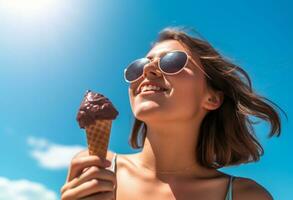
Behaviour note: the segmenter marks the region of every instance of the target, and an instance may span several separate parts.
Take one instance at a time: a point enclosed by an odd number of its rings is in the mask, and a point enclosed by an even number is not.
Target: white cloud
[[[41,166],[48,169],[52,169],[54,170],[59,169],[63,169],[68,167],[73,156],[78,152],[79,152],[87,147],[85,147],[77,145],[68,146],[70,145],[63,145],[52,143],[45,139],[32,137],[27,138],[27,142],[31,147],[30,155],[35,159],[37,160],[40,165]]]
[[[50,190],[44,186],[42,184],[23,179],[21,180],[10,180],[4,177],[0,177],[0,199],[3,200],[53,200],[57,200],[57,196],[56,193]]]
[[[44,148],[46,148],[49,144],[47,140],[41,138],[29,137],[27,141],[29,145],[30,145],[34,147],[39,149]]]

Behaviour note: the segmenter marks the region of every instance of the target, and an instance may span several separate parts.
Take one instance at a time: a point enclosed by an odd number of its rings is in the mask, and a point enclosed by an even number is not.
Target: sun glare
[[[40,13],[45,10],[46,10],[52,6],[52,3],[55,1],[45,0],[1,0],[2,10],[3,8],[11,12],[13,12],[17,14],[33,14]]]
[[[54,5],[56,5],[56,1],[54,0],[0,0],[0,8],[1,12],[18,17],[27,18],[34,17],[40,17],[53,10],[54,9]]]

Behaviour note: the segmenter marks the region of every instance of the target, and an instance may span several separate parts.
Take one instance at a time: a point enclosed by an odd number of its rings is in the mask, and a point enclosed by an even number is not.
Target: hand
[[[66,182],[61,189],[61,199],[64,200],[110,200],[114,199],[114,187],[117,181],[116,178],[116,174],[109,170],[104,168],[111,166],[111,162],[105,159],[101,158],[97,156],[91,156],[87,154],[89,153],[82,152],[82,154],[80,153],[72,159],[71,165],[70,165]]]

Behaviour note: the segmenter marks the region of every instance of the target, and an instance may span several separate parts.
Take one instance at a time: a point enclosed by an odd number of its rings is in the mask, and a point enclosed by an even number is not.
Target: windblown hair
[[[214,90],[223,92],[224,98],[222,105],[217,109],[209,112],[204,118],[200,127],[198,143],[195,149],[198,161],[203,166],[210,168],[218,168],[226,166],[256,161],[263,155],[264,151],[255,134],[253,126],[256,122],[249,117],[255,117],[270,123],[271,127],[269,137],[275,136],[279,136],[281,132],[281,120],[276,108],[283,110],[270,100],[260,95],[253,91],[250,78],[246,72],[239,66],[233,63],[218,53],[206,40],[188,35],[183,28],[177,27],[168,27],[161,31],[155,44],[159,43],[166,40],[177,40],[191,51],[191,56],[198,57],[201,65],[210,78],[206,78],[207,85]],[[132,148],[138,149],[143,147],[147,131],[147,127],[145,123],[135,118],[129,141]]]

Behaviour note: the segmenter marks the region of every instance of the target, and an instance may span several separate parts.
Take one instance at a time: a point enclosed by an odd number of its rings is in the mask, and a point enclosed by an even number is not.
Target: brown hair
[[[176,40],[188,47],[193,56],[199,57],[200,63],[211,79],[206,79],[208,86],[213,89],[224,92],[224,99],[222,105],[217,109],[209,112],[204,118],[201,124],[196,152],[198,162],[202,165],[209,168],[219,168],[225,166],[234,165],[258,160],[263,155],[264,151],[261,145],[257,140],[253,127],[256,122],[249,118],[251,116],[259,118],[270,123],[271,127],[269,137],[280,135],[281,129],[281,123],[279,115],[275,108],[283,110],[274,103],[266,98],[261,96],[253,91],[250,78],[246,72],[240,67],[220,55],[208,42],[203,39],[190,36],[184,31],[184,28],[176,27],[168,27],[161,31],[155,44],[170,39]],[[142,148],[146,137],[147,127],[145,123],[135,118],[129,142],[132,148],[136,149]],[[137,144],[140,140],[141,145]]]

